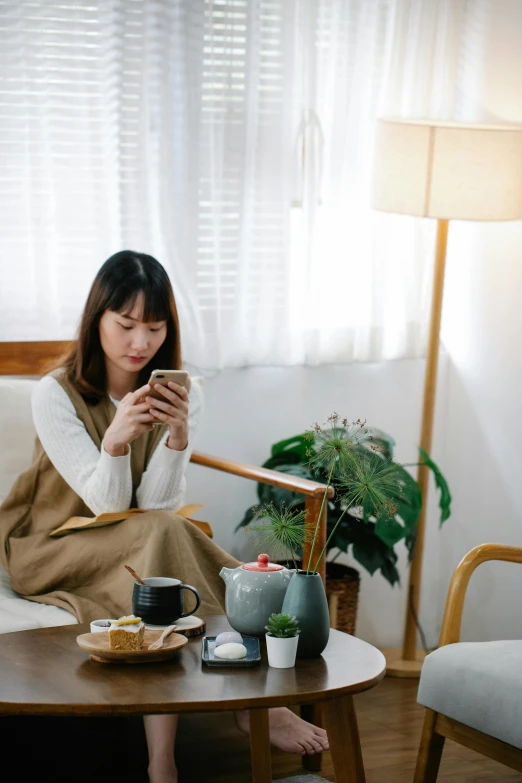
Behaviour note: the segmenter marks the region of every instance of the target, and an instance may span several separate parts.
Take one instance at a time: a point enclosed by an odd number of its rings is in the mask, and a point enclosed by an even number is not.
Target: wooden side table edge
[[[158,703],[115,705],[110,703],[102,704],[48,704],[23,702],[0,702],[0,716],[17,715],[78,716],[133,716],[151,714],[161,714],[211,712],[224,712],[234,710],[300,706],[304,704],[321,704],[344,695],[351,695],[363,692],[372,688],[385,676],[385,667],[379,674],[363,683],[322,692],[301,693],[296,695],[256,697],[254,701],[247,698],[223,701],[174,704]]]

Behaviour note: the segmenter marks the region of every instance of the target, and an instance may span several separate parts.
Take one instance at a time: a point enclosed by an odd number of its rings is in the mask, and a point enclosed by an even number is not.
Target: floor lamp
[[[420,444],[427,452],[431,452],[445,265],[449,220],[501,221],[522,219],[522,127],[385,118],[378,121],[374,174],[373,207],[378,210],[437,219],[437,231],[431,312],[426,361]],[[418,524],[416,546],[410,567],[403,646],[401,650],[385,650],[388,675],[413,678],[419,676],[425,654],[417,648],[417,630],[415,620],[419,613],[419,607],[429,474],[428,469],[420,466],[417,477],[423,497],[422,511]]]

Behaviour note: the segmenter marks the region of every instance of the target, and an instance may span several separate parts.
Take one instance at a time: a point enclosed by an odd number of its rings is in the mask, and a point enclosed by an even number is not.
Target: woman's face
[[[99,326],[100,340],[107,361],[115,367],[126,372],[139,372],[154,356],[166,338],[167,330],[167,321],[145,323],[142,319],[143,315],[143,293],[140,292],[132,311],[126,315],[109,310],[105,311],[101,318]]]

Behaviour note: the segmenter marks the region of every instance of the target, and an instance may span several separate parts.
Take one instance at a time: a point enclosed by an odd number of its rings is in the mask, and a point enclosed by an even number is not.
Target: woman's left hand
[[[155,384],[155,389],[166,398],[161,401],[147,396],[145,401],[151,405],[150,412],[158,422],[167,424],[170,431],[167,443],[168,447],[175,450],[183,450],[187,447],[189,433],[188,422],[189,400],[187,391],[183,386],[169,381],[168,388],[159,384]]]

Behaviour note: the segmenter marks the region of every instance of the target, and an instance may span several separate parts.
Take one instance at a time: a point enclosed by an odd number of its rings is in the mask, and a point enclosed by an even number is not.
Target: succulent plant
[[[278,614],[272,613],[268,619],[268,623],[265,627],[268,635],[280,638],[288,638],[297,636],[300,632],[300,631],[296,617],[283,612]]]

